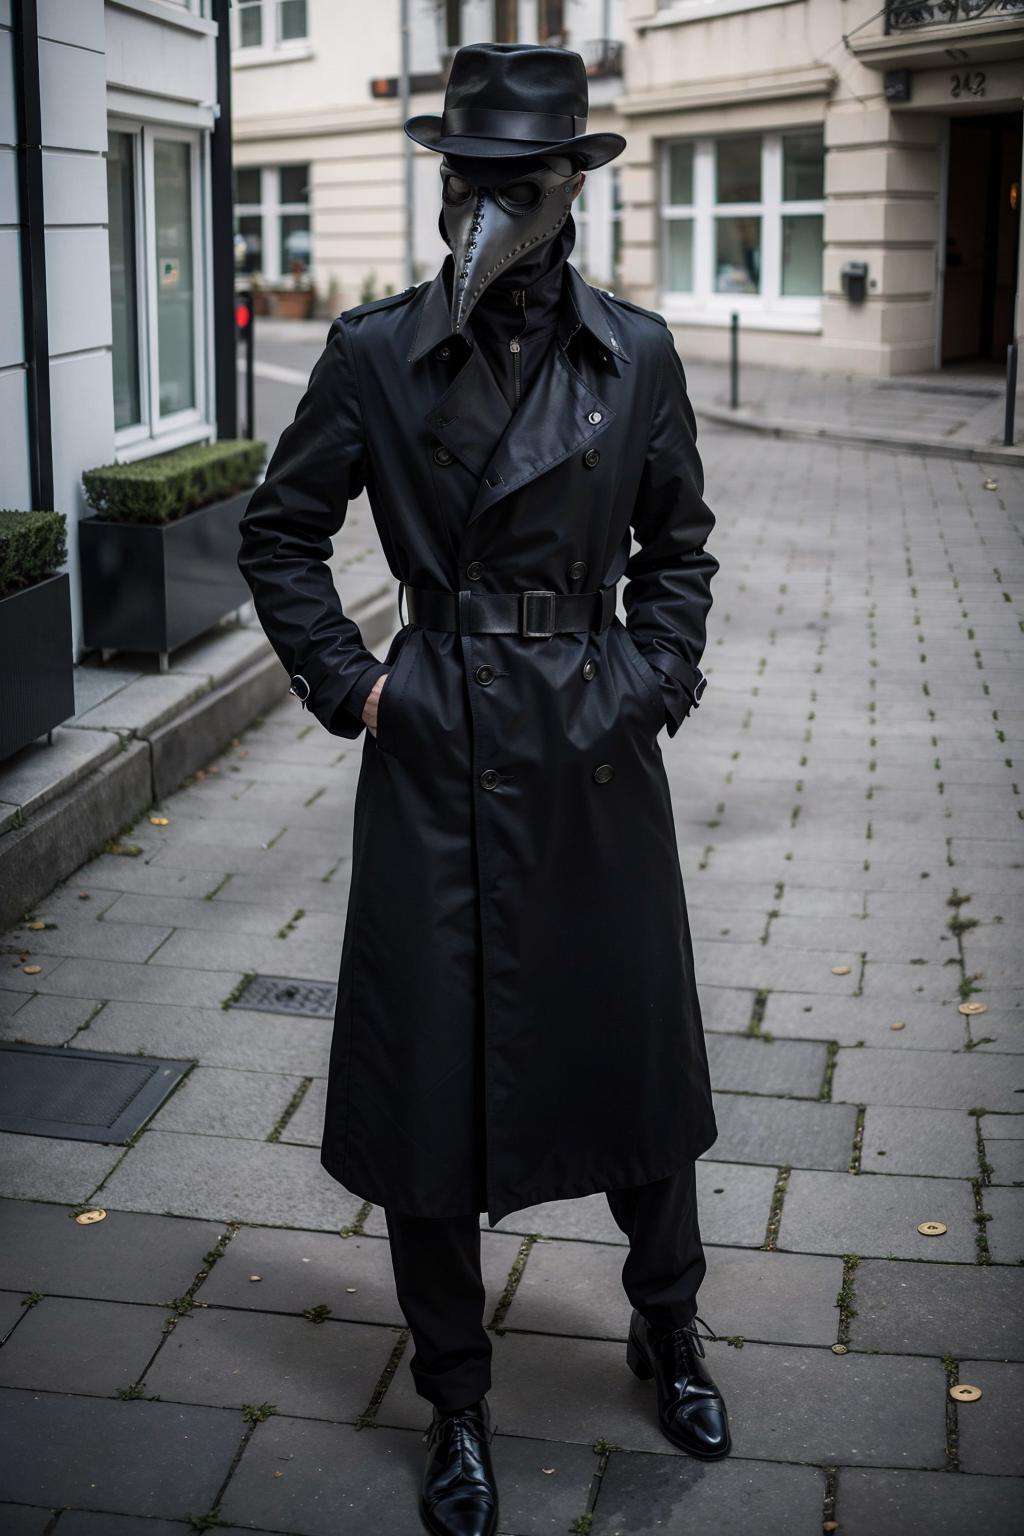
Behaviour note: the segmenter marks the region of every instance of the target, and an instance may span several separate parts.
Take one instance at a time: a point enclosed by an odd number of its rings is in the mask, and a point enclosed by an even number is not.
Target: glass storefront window
[[[192,190],[192,160],[190,143],[174,140],[156,140],[153,147],[154,169],[155,254],[157,269],[157,321],[159,409],[163,417],[195,406],[195,296],[193,259]]]
[[[820,295],[822,290],[823,234],[823,215],[784,215],[782,222],[782,294],[788,296],[809,296]]]
[[[716,144],[715,160],[716,170],[716,200],[719,204],[759,202],[761,198],[762,166],[762,141],[760,135],[719,139]]]
[[[136,208],[136,148],[133,134],[114,131],[109,134],[107,163],[108,227],[111,292],[113,380],[115,429],[119,430],[138,423],[141,418],[138,297],[136,259],[137,241]]]
[[[715,291],[719,293],[738,294],[754,294],[760,292],[761,246],[761,218],[745,216],[735,217],[720,217],[715,219]]]

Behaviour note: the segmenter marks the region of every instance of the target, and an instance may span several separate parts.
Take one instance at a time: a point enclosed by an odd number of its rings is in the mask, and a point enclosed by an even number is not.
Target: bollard
[[[1018,368],[1018,342],[1015,338],[1009,345],[1007,355],[1007,370],[1004,430],[1003,446],[1012,447],[1014,442],[1015,420],[1015,409]]]
[[[739,312],[732,312],[730,319],[730,407],[735,410],[739,407]]]

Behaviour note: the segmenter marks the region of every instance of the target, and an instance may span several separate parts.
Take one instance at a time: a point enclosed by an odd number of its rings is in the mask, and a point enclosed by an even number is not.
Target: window
[[[494,0],[494,41],[500,43],[515,43],[518,39],[518,0]]]
[[[270,50],[305,41],[308,36],[307,0],[236,0],[233,10],[235,19],[234,44],[235,49],[261,49]]]
[[[107,166],[114,414],[119,448],[171,435],[201,436],[205,428],[206,362],[202,244],[204,224],[201,192],[204,171],[199,135],[167,128],[113,124],[109,132]]]
[[[662,286],[668,308],[690,317],[725,318],[732,309],[790,316],[804,315],[815,324],[822,290],[824,199],[824,147],[820,128],[770,134],[750,134],[678,141],[665,146],[662,168]]]
[[[274,167],[241,167],[235,171],[235,269],[249,274],[258,273],[268,283],[303,276],[308,272],[311,258],[311,231],[309,207],[309,164],[297,164]]]
[[[542,45],[553,46],[564,46],[567,40],[565,21],[565,0],[537,0],[538,18],[538,40]]]

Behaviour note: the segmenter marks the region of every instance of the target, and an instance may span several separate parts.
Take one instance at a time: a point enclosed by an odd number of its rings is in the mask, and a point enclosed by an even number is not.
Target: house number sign
[[[976,97],[983,97],[986,93],[986,76],[984,71],[966,71],[962,73],[953,73],[950,78],[950,94],[954,99],[969,95]]]

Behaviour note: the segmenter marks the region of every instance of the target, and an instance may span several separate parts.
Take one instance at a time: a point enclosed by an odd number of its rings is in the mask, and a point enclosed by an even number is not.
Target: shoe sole
[[[630,1335],[627,1344],[626,1358],[628,1367],[637,1379],[643,1382],[651,1382],[655,1374],[646,1354],[635,1341],[634,1337]],[[666,1439],[678,1449],[694,1458],[704,1461],[715,1461],[727,1457],[732,1449],[731,1435],[723,1448],[712,1452],[702,1452],[682,1443],[667,1430],[659,1418],[659,1428]]]
[[[419,1508],[419,1515],[425,1530],[429,1532],[431,1536],[450,1536],[449,1532],[445,1531],[444,1528],[434,1523],[429,1513],[421,1504]],[[497,1500],[494,1506],[493,1520],[485,1536],[494,1536],[498,1529],[500,1515]]]

